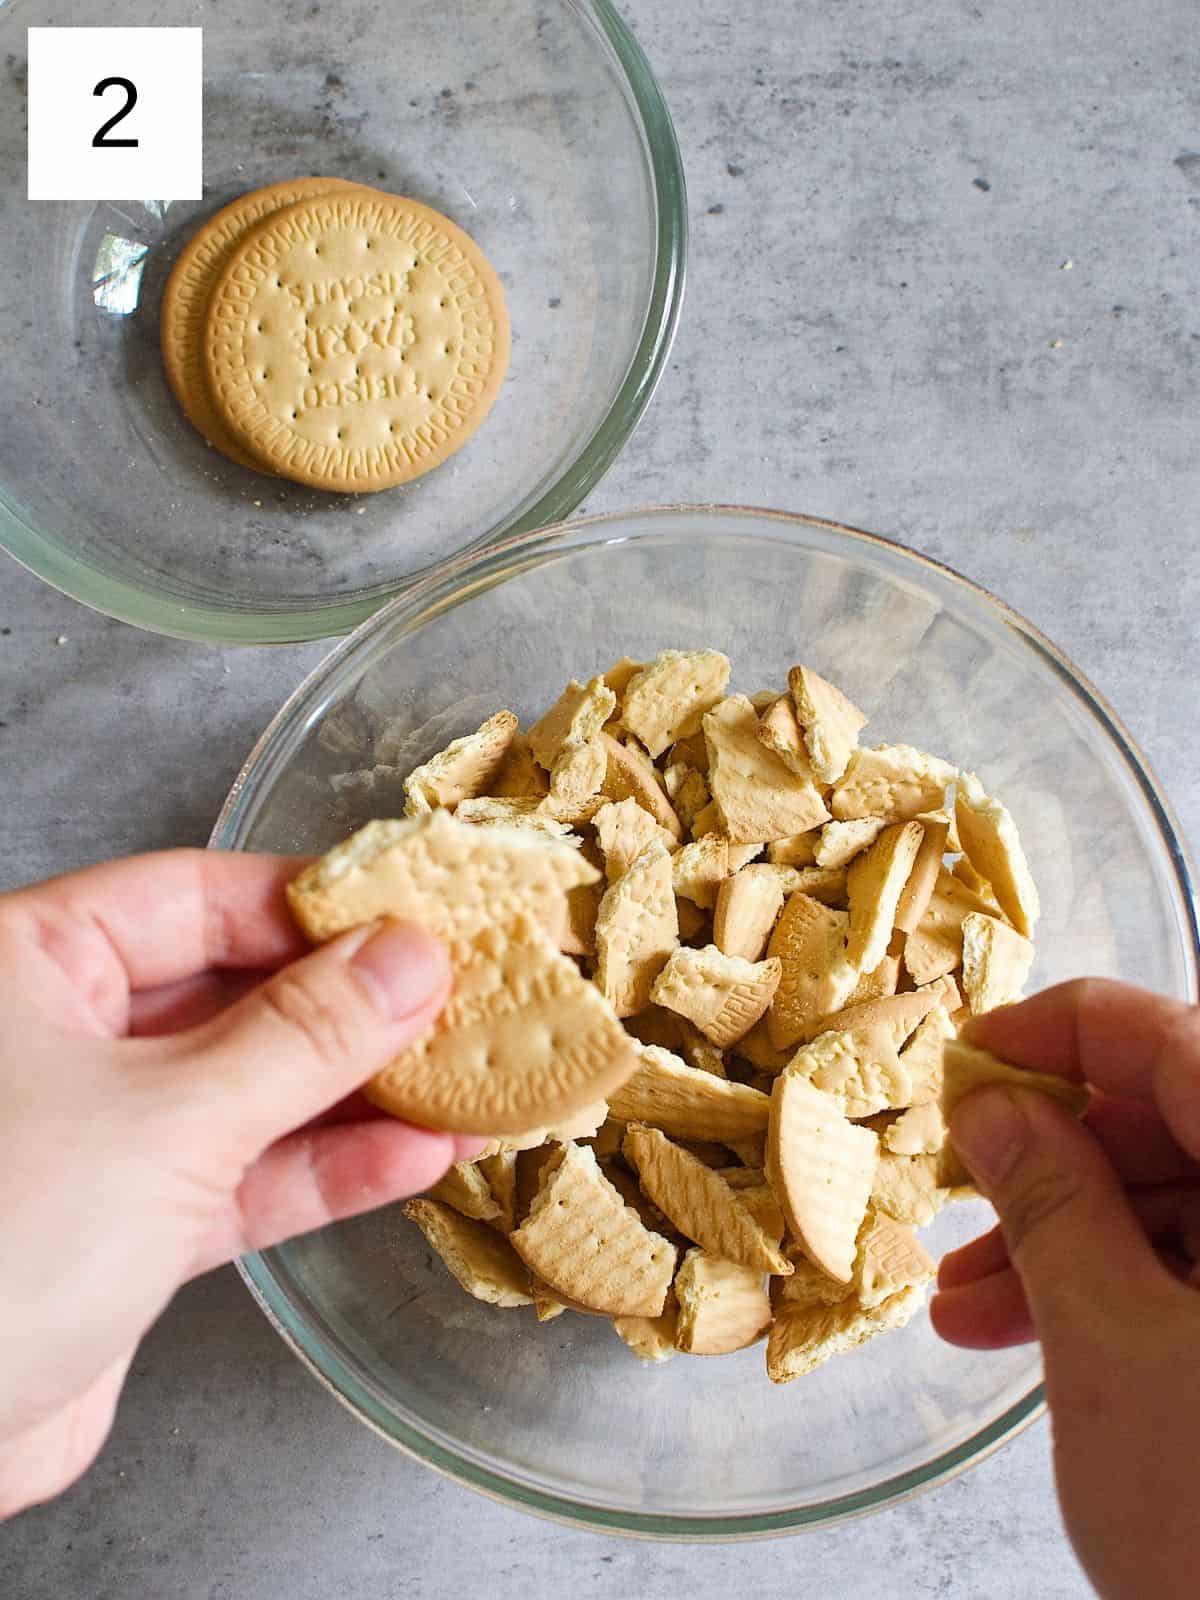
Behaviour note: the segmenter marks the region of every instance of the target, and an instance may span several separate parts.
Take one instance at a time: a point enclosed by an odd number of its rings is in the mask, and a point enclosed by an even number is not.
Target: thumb
[[[1061,1105],[1039,1093],[989,1086],[967,1095],[952,1114],[950,1132],[955,1148],[999,1216],[1010,1259],[1021,1280],[1046,1361],[1048,1378],[1120,1329],[1140,1325],[1150,1299],[1172,1283],[1137,1222],[1115,1172],[1098,1143]]]
[[[387,923],[349,933],[283,969],[209,1023],[164,1041],[199,1102],[202,1119],[228,1130],[241,1153],[256,1156],[266,1145],[338,1103],[432,1025],[450,993],[451,971],[445,948],[422,929],[408,924]]]

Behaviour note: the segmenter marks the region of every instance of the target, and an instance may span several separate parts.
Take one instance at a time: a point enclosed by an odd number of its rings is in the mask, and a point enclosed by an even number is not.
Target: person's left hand
[[[283,888],[300,863],[246,855],[173,852],[98,867],[0,898],[0,1517],[59,1492],[87,1468],[108,1434],[120,1389],[139,1339],[181,1282],[232,1257],[427,1188],[453,1162],[475,1154],[481,1142],[418,1129],[379,1115],[354,1090],[435,1019],[449,992],[450,970],[443,948],[419,929],[390,923],[352,933],[311,954],[288,914]]]

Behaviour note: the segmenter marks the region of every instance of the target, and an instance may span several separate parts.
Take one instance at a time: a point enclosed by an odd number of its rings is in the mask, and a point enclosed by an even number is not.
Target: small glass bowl
[[[0,220],[6,288],[0,310],[7,402],[0,442],[0,545],[40,576],[93,607],[155,631],[216,642],[284,642],[349,632],[414,574],[449,555],[569,515],[622,449],[654,391],[673,340],[683,293],[686,217],[682,168],[669,114],[644,55],[608,0],[479,0],[449,9],[430,0],[330,0],[280,9],[279,1],[129,0],[122,25],[203,26],[206,199],[66,203],[26,201],[25,95],[0,96]],[[328,495],[238,467],[209,446],[184,418],[165,381],[157,336],[162,289],[177,253],[202,220],[240,193],[306,173],[334,176],[420,199],[453,218],[478,242],[503,278],[513,329],[512,361],[494,409],[477,435],[445,464],[407,486],[368,496]],[[0,6],[0,49],[21,79],[28,25],[94,25],[92,0],[12,0]]]
[[[1189,868],[1169,809],[1135,746],[1100,697],[1050,643],[1005,606],[953,572],[883,540],[826,522],[762,511],[715,507],[649,510],[593,519],[519,539],[430,573],[345,642],[297,691],[256,746],[211,837],[217,847],[319,852],[372,815],[398,814],[403,771],[502,706],[528,719],[550,703],[571,675],[584,679],[625,654],[642,659],[666,646],[717,645],[729,654],[741,690],[778,686],[798,658],[830,676],[871,714],[870,741],[908,741],[975,770],[1016,816],[1043,899],[1033,987],[1085,973],[1121,977],[1182,998],[1197,995],[1197,911]],[[781,1390],[765,1379],[762,1346],[717,1361],[681,1357],[660,1368],[640,1367],[602,1319],[569,1314],[540,1327],[529,1311],[498,1311],[469,1299],[430,1256],[419,1233],[390,1210],[325,1230],[244,1261],[245,1278],[281,1334],[323,1382],[381,1435],[461,1482],[523,1507],[588,1527],[661,1537],[717,1539],[782,1533],[881,1507],[963,1470],[1027,1424],[1043,1404],[1036,1346],[985,1353],[944,1346],[923,1317]],[[989,1225],[979,1202],[949,1206],[923,1237],[936,1256]]]

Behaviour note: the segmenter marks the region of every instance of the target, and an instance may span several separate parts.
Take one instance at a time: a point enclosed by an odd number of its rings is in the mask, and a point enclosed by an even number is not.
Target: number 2
[[[112,129],[132,111],[137,102],[138,96],[136,87],[129,79],[122,77],[108,77],[98,82],[93,91],[94,96],[103,96],[108,89],[115,87],[125,90],[126,100],[124,106],[99,128],[92,140],[92,146],[99,148],[138,147],[138,138],[108,138]]]

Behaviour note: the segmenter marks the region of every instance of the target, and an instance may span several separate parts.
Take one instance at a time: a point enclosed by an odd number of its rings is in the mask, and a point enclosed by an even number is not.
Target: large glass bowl
[[[604,517],[509,541],[478,558],[450,563],[421,580],[340,647],[293,696],[261,740],[229,798],[211,841],[216,847],[320,851],[371,815],[397,811],[396,773],[503,706],[528,718],[548,704],[572,674],[584,679],[626,653],[644,658],[664,646],[718,645],[730,655],[742,690],[780,684],[797,658],[830,675],[871,713],[870,738],[910,741],[977,770],[1016,815],[1042,894],[1035,985],[1085,973],[1116,975],[1182,998],[1197,994],[1197,919],[1188,866],[1164,798],[1114,714],[1062,656],[1023,620],[966,580],[893,544],[825,522],[752,510],[680,507]],[[1037,1414],[1043,1401],[1036,1348],[983,1354],[942,1345],[924,1318],[780,1390],[766,1381],[761,1347],[715,1361],[681,1356],[660,1369],[639,1366],[602,1320],[570,1313],[542,1327],[527,1310],[499,1311],[470,1300],[430,1256],[418,1231],[390,1211],[327,1229],[246,1261],[243,1270],[260,1303],[296,1352],[355,1413],[390,1440],[464,1483],[531,1509],[595,1527],[662,1536],[717,1538],[781,1532],[882,1506],[978,1461]],[[949,1207],[926,1236],[935,1254],[979,1231],[989,1214],[976,1203]]]
[[[667,359],[682,300],[686,227],[683,173],[669,115],[644,55],[607,0],[335,0],[282,6],[278,0],[127,0],[120,24],[204,27],[205,199],[196,203],[159,196],[109,203],[30,203],[26,198],[26,27],[97,24],[95,0],[0,0],[0,52],[13,82],[0,100],[0,347],[4,352],[6,410],[0,433],[0,547],[77,599],[135,624],[184,637],[243,642],[301,640],[350,631],[415,573],[456,552],[565,517],[579,504],[619,453],[649,401]],[[249,189],[311,173],[341,177],[424,200],[468,230],[504,281],[513,332],[511,367],[485,426],[455,457],[414,483],[373,496],[327,495],[238,467],[207,445],[182,415],[165,381],[157,338],[161,293],[176,254],[204,218]]]

